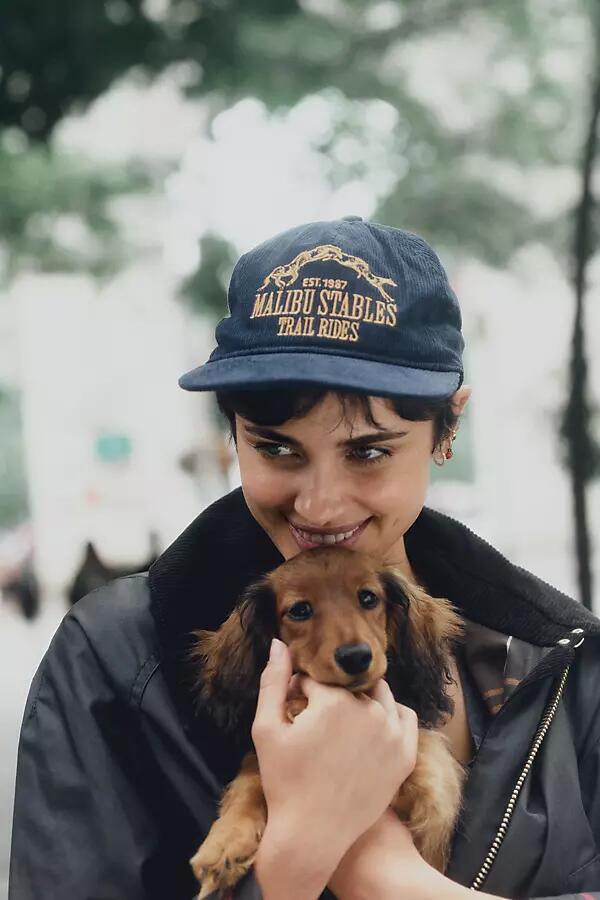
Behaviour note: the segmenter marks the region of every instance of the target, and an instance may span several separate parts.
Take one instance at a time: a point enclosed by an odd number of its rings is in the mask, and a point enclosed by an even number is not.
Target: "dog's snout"
[[[368,644],[364,643],[356,644],[345,644],[338,647],[335,652],[335,659],[337,663],[347,674],[356,675],[364,672],[368,669],[372,659],[372,652]]]

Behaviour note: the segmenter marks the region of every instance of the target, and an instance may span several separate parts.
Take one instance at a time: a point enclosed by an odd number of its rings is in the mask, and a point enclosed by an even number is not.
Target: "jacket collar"
[[[169,652],[176,648],[191,630],[198,628],[216,630],[228,616],[244,588],[259,577],[283,563],[283,557],[248,510],[241,489],[237,488],[205,509],[155,562],[149,570],[149,583],[151,595],[151,609],[155,619],[163,649]]]
[[[535,576],[512,564],[489,544],[454,519],[425,507],[405,536],[405,544],[410,563],[433,595],[447,597],[469,620],[538,645],[552,645],[572,628],[581,627],[588,634],[600,634],[600,621],[580,604]],[[241,489],[238,488],[214,503],[198,516],[150,568],[149,577],[152,611],[156,621],[163,649],[170,653],[195,628],[216,629],[225,620],[243,589],[254,580],[283,562],[283,557],[247,508]]]
[[[509,562],[503,555],[461,523],[445,515],[425,508],[405,537],[407,554],[416,572],[423,575],[431,595],[447,597],[471,621],[538,646],[552,645],[575,628],[582,628],[587,635],[600,635],[600,621],[581,604],[527,571]]]
[[[202,734],[202,745],[211,758],[207,760],[225,782],[237,769],[241,751],[225,741],[202,711],[193,710],[193,673],[183,658],[191,645],[193,629],[217,629],[228,616],[245,587],[283,562],[283,557],[248,509],[240,487],[206,508],[152,565],[149,572],[150,603],[162,650],[162,669],[174,701],[190,734]],[[587,635],[600,635],[600,621],[577,602],[505,559],[501,554],[459,522],[425,507],[405,536],[405,544],[412,567],[432,595],[448,597],[468,620],[539,646],[553,645],[573,628],[583,628]]]

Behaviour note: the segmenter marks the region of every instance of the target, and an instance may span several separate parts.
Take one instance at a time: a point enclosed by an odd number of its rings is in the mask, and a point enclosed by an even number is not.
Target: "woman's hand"
[[[252,732],[260,767],[262,784],[268,807],[268,825],[260,847],[257,871],[259,875],[263,861],[285,860],[286,871],[290,872],[291,854],[298,858],[299,865],[319,873],[313,884],[324,878],[322,888],[349,847],[381,817],[398,789],[414,768],[417,749],[417,723],[414,711],[396,704],[387,683],[379,681],[370,696],[356,696],[343,688],[322,685],[305,676],[299,682],[308,700],[307,708],[291,723],[286,719],[285,704],[291,673],[291,660],[286,645],[275,640],[271,659],[262,676],[257,712]]]

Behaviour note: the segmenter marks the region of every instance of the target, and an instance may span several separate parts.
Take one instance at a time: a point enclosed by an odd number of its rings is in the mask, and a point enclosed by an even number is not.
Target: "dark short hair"
[[[347,416],[348,408],[352,412],[360,411],[367,422],[378,428],[383,427],[374,418],[369,395],[323,389],[319,390],[301,389],[281,389],[277,390],[216,391],[217,406],[228,421],[232,439],[236,442],[235,413],[259,425],[278,426],[290,420],[304,417],[328,394],[332,394],[338,399],[343,417]],[[452,411],[451,397],[437,400],[411,397],[388,398],[392,407],[401,418],[412,421],[433,421],[434,427],[432,452],[456,426],[459,417]]]

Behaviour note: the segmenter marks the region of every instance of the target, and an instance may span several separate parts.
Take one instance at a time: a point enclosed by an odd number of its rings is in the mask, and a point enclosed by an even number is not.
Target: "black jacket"
[[[65,616],[32,682],[20,738],[8,900],[190,900],[197,890],[188,862],[212,823],[223,786],[236,772],[245,747],[220,733],[203,713],[193,714],[188,670],[181,661],[194,627],[216,629],[228,614],[244,586],[282,561],[281,555],[249,513],[239,488],[204,511],[154,564],[149,573],[122,578],[84,598]],[[569,897],[583,891],[600,900],[600,622],[580,605],[510,562],[459,523],[425,508],[405,537],[408,559],[434,595],[448,597],[472,621],[549,649],[490,722],[471,769],[447,875],[469,887],[484,863],[561,678],[570,665],[564,691],[519,794],[503,841],[481,889],[510,898]],[[241,899],[261,897],[251,874],[234,894]]]

